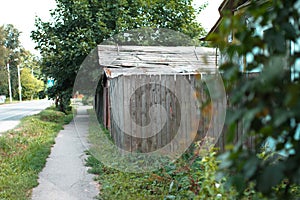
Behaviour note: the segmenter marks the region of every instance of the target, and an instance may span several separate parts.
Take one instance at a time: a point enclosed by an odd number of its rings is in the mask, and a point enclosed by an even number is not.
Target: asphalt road
[[[15,127],[19,124],[21,119],[26,116],[36,114],[43,110],[51,105],[51,101],[47,100],[37,100],[33,101],[26,101],[19,103],[0,105],[0,134]]]

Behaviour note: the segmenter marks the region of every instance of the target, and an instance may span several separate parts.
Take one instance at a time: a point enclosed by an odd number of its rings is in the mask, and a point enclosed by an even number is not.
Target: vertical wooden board
[[[102,124],[103,123],[102,120],[100,113],[101,113],[100,110],[100,106],[99,106],[100,104],[102,108],[102,106],[99,97],[100,97],[100,93],[96,91],[95,97],[94,100],[94,106],[93,104],[96,113],[96,117],[97,115],[99,122]]]
[[[213,141],[217,140],[218,135],[217,134],[217,130],[218,130],[216,126],[217,121],[216,121],[218,117],[217,115],[216,117],[217,111],[217,101],[212,99],[211,98],[212,109],[210,119],[210,126],[212,133]]]
[[[194,75],[190,75],[188,76],[191,83],[192,88],[193,87],[197,102],[198,116],[198,124],[197,135],[195,139],[195,140],[199,140],[201,138],[202,128],[202,113],[201,108],[202,102],[201,98],[202,96],[201,91],[202,93],[201,89],[200,84],[201,86],[201,80],[198,79],[196,80]]]
[[[208,99],[207,96],[205,88],[206,86],[206,84],[203,80],[203,85],[201,89],[202,95],[201,94],[202,104],[202,115],[201,113],[202,118],[203,136],[202,138],[205,138],[206,135],[208,130],[207,117],[207,113],[205,113],[205,106]]]
[[[149,130],[150,120],[149,110],[150,106],[150,85],[150,76],[146,75],[143,75],[142,78],[142,95],[141,102],[142,120],[142,128],[141,133],[143,138],[142,141],[142,152],[144,153],[148,152],[148,144],[149,138],[148,140],[150,128]]]
[[[197,132],[194,140],[197,141],[201,138],[201,130],[203,128],[201,122],[202,124],[202,113],[201,109],[202,101],[202,90],[201,92],[202,86],[201,81],[202,80],[198,79],[196,81],[195,76],[189,76],[190,81],[193,88],[194,95],[196,103],[197,113],[197,121],[195,122],[198,127],[197,128]]]
[[[166,135],[167,141],[166,139],[166,144],[169,144],[171,140],[173,133],[173,120],[173,108],[172,102],[173,104],[172,86],[174,83],[174,76],[172,75],[167,75],[166,78],[166,109],[168,118],[167,119],[167,126]],[[168,148],[168,151],[172,151],[172,147],[171,145],[169,150]]]
[[[133,89],[133,85],[135,85],[135,80],[134,76],[130,76],[128,80],[128,88],[129,108],[129,112],[130,118],[128,122],[129,124],[130,130],[129,134],[130,144],[130,151],[132,152],[134,151],[133,140],[133,134],[135,130],[135,125],[134,127],[135,121],[136,112],[135,109],[136,109],[135,107],[136,103],[132,101],[133,99],[132,100]],[[133,107],[134,104],[134,109]]]
[[[141,127],[142,125],[142,93],[142,89],[139,89],[140,84],[141,85],[143,77],[141,75],[137,75],[136,80],[135,94],[136,102],[136,111],[137,115],[136,116],[136,124],[137,122],[136,129],[136,133],[139,133],[136,135],[141,135],[142,131]],[[136,141],[137,151],[141,151],[142,149],[142,139],[138,137],[136,137]]]
[[[184,102],[185,108],[184,118],[185,124],[185,141],[186,143],[192,139],[193,133],[193,129],[194,117],[192,114],[196,111],[191,109],[193,108],[191,106],[195,104],[195,101],[193,92],[191,91],[191,87],[187,82],[185,85],[184,97],[185,104]],[[188,82],[188,78],[187,80],[185,76],[184,78],[186,79],[184,81]]]
[[[155,102],[159,107],[159,109],[156,115],[157,120],[160,122],[161,126],[157,128],[159,129],[159,131],[156,136],[156,145],[155,150],[157,150],[161,148],[162,146],[162,136],[164,124],[162,124],[163,120],[163,111],[162,92],[164,85],[163,87],[162,75],[158,75],[156,79],[157,83],[156,81],[156,102]]]
[[[119,129],[120,131],[119,126],[119,114],[118,109],[119,111],[118,94],[118,88],[117,81],[118,83],[118,78],[116,78],[112,81],[114,86],[113,88],[114,90],[113,95],[114,103],[113,107],[114,106],[113,110],[114,108],[114,121],[115,143],[118,147],[119,145]]]
[[[172,151],[175,153],[178,148],[178,142],[179,142],[176,138],[175,140],[177,133],[178,135],[178,127],[179,127],[177,123],[180,123],[179,119],[177,119],[177,112],[180,112],[181,108],[180,110],[181,105],[180,104],[178,96],[177,98],[178,90],[177,92],[178,81],[181,77],[181,75],[174,75],[173,79],[172,90],[173,94],[172,103],[173,112],[172,113],[172,132],[171,139],[173,147],[172,146]]]
[[[180,116],[181,120],[180,125],[181,125],[180,132],[180,139],[179,144],[181,148],[184,144],[187,136],[187,126],[189,122],[188,123],[186,119],[187,111],[187,93],[186,89],[187,89],[185,84],[184,83],[184,77],[182,76],[179,78],[178,79],[179,83],[177,85],[178,88],[180,88],[180,106],[181,104],[180,112]]]
[[[113,123],[113,119],[112,121],[113,117],[112,108],[111,109],[112,105],[112,100],[113,102],[112,98],[113,100],[112,93],[112,86],[110,83],[110,85],[107,89],[107,91],[110,95],[109,102],[110,100],[110,107],[108,108],[110,111],[110,122],[111,120],[110,135],[113,140],[113,128],[114,124]],[[105,101],[106,96],[103,96],[103,101]],[[104,109],[104,112],[106,112],[104,107],[103,111]]]
[[[155,81],[154,79],[155,85],[155,91],[154,102],[154,106],[155,104],[157,109],[154,116],[156,121],[155,120],[156,129],[155,127],[156,133],[154,139],[153,151],[156,150],[157,150],[161,147],[158,146],[161,144],[161,133],[163,128],[161,116],[161,82],[160,75],[156,75],[158,76],[155,76]]]
[[[119,83],[119,77],[112,80],[114,80],[114,99],[115,99],[114,103],[115,109],[114,108],[115,114],[115,121],[116,143],[119,148],[120,144],[120,114],[119,110],[122,108],[120,108],[119,93],[119,86],[118,81]]]
[[[204,127],[205,129],[204,133],[208,135],[205,135],[205,139],[207,137],[211,137],[212,134],[211,133],[210,125],[211,117],[211,111],[212,113],[211,104],[210,105],[211,101],[209,94],[207,94],[206,88],[205,88],[204,89],[203,91],[204,95],[204,101],[205,105],[204,110]],[[208,87],[207,86],[205,82],[205,87],[206,87]]]
[[[200,128],[201,134],[201,138],[202,140],[205,136],[207,130],[205,126],[206,126],[205,120],[204,107],[206,99],[205,96],[205,89],[204,91],[205,83],[203,81],[204,80],[200,80],[202,81],[202,86],[199,89],[201,101],[201,118],[200,122],[201,130]]]
[[[97,109],[97,115],[99,118],[101,124],[104,124],[104,122],[103,118],[104,114],[103,110],[104,102],[100,100],[103,99],[103,92],[102,95],[99,91],[96,96],[98,97],[95,100],[96,104],[95,102],[95,105]]]
[[[182,137],[184,132],[183,133],[182,126],[182,108],[183,104],[182,97],[183,97],[182,92],[183,92],[181,87],[182,87],[183,82],[182,81],[182,75],[180,75],[176,77],[175,85],[175,89],[174,89],[176,100],[178,104],[176,104],[176,108],[174,114],[175,122],[174,135],[173,144],[175,144],[174,148],[173,146],[173,151],[177,151],[181,149],[183,143],[185,138]]]
[[[104,87],[104,92],[103,99],[104,103],[103,105],[104,109],[102,110],[104,110],[103,115],[103,124],[106,129],[107,127],[107,102],[108,104],[107,100],[107,96],[108,94],[107,90],[109,89],[105,88]]]
[[[99,114],[99,102],[100,104],[98,97],[99,97],[99,93],[97,91],[94,98],[94,100],[93,107],[95,111],[97,118],[98,116],[98,121],[99,119],[101,124],[102,123],[101,120],[101,118]]]
[[[98,94],[98,107],[99,113],[98,113],[100,117],[102,125],[104,122],[104,109],[103,104],[104,106],[104,101],[103,97],[104,99],[104,95],[103,91],[104,93],[104,88],[101,88],[103,89],[99,91]]]
[[[111,114],[110,112],[111,124],[111,136],[113,140],[114,143],[116,143],[116,139],[115,135],[116,137],[115,129],[114,110],[112,110],[116,108],[114,104],[115,104],[114,101],[115,101],[114,96],[114,82],[112,81],[111,80],[109,89],[110,97],[110,104],[111,102],[110,110]]]
[[[116,97],[118,100],[119,109],[118,110],[119,128],[119,132],[118,136],[119,140],[119,146],[122,150],[124,147],[124,83],[123,79],[124,80],[123,76],[120,76],[118,79],[117,85],[118,89],[117,97]]]
[[[155,108],[159,97],[158,98],[159,92],[159,87],[157,87],[157,85],[158,79],[157,81],[158,76],[154,76],[156,75],[150,77],[150,82],[151,86],[150,91],[150,95],[149,99],[150,101],[150,105],[151,113],[149,113],[150,115],[151,125],[152,126],[148,127],[148,132],[149,136],[152,135],[148,139],[149,152],[151,152],[155,150],[157,145],[157,137],[159,133],[160,132],[157,132],[159,121],[158,119],[159,115],[159,111],[158,113],[156,108],[155,112],[152,111],[155,111],[151,109],[154,109]]]
[[[125,76],[123,77],[124,91],[123,89],[124,95],[124,107],[123,111],[124,111],[123,115],[124,123],[124,132],[125,130],[124,137],[124,150],[129,151],[131,151],[131,130],[132,132],[131,127],[132,121],[131,117],[130,104],[130,96],[131,78],[133,77],[129,76]],[[128,108],[129,112],[130,113],[125,113],[125,108],[127,110]],[[129,119],[128,117],[125,117],[129,115]]]
[[[150,91],[147,94],[148,111],[147,118],[148,118],[147,120],[149,123],[147,127],[147,143],[148,151],[146,152],[151,152],[153,148],[153,145],[155,145],[155,134],[156,120],[155,111],[154,113],[152,109],[155,107],[153,107],[155,104],[155,95],[156,90],[155,81],[155,75],[150,75],[152,76],[148,76],[149,82],[149,87],[146,89]]]
[[[95,103],[97,108],[97,116],[98,116],[101,123],[102,124],[104,124],[103,118],[104,114],[103,109],[103,104],[104,104],[102,100],[101,102],[101,98],[103,101],[103,92],[102,94],[98,92],[97,95],[97,102]]]
[[[161,106],[160,113],[160,117],[158,118],[162,121],[165,121],[164,117],[165,118],[167,118],[166,107],[166,75],[161,75],[159,76],[160,88],[160,102],[159,102]],[[165,146],[166,144],[167,138],[166,134],[167,126],[167,120],[163,125],[159,135],[158,134],[157,141],[157,145],[161,148]]]
[[[160,100],[161,108],[161,115],[160,119],[163,121],[164,119],[162,118],[165,118],[165,123],[163,126],[160,136],[160,142],[158,142],[160,147],[162,147],[166,146],[167,142],[167,138],[168,116],[167,101],[166,97],[167,93],[166,88],[167,75],[161,75],[160,80],[161,78],[160,84],[161,82]]]
[[[106,88],[107,93],[106,91],[107,97],[106,96],[107,102],[107,108],[106,106],[105,111],[107,114],[107,122],[108,120],[107,125],[109,132],[111,129],[111,102],[110,97],[111,95],[109,91],[109,88]]]
[[[185,77],[189,84],[189,90],[191,101],[190,110],[192,114],[193,111],[193,115],[190,115],[190,119],[192,124],[192,132],[188,132],[187,135],[187,141],[185,142],[194,141],[196,138],[197,140],[198,133],[197,135],[198,131],[200,118],[200,108],[199,106],[200,104],[198,96],[199,96],[199,92],[196,88],[195,85],[199,83],[196,82],[201,80],[195,80],[192,76],[188,75],[185,76]],[[197,110],[194,110],[195,109]]]
[[[136,75],[132,75],[131,77],[130,75],[130,83],[129,92],[128,90],[130,101],[129,110],[131,118],[129,120],[130,125],[131,129],[131,147],[130,147],[132,152],[136,151],[137,148],[136,145],[137,144],[136,139],[134,136],[134,135],[136,132],[136,118],[137,114],[136,99],[134,93],[135,89]]]
[[[113,137],[113,138],[115,145],[118,145],[118,128],[117,124],[118,118],[117,112],[118,110],[118,104],[115,102],[117,101],[116,96],[116,85],[115,83],[116,79],[112,79],[111,81],[110,79],[111,91],[112,89],[111,96],[111,103],[112,101],[111,107],[111,111],[113,127],[112,131]]]

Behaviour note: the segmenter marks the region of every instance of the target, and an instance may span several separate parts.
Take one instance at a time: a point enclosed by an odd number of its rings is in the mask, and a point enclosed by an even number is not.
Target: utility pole
[[[12,94],[11,83],[10,72],[9,63],[7,63],[8,77],[8,83],[9,89],[10,103],[12,103]]]
[[[19,101],[22,102],[22,89],[21,82],[20,73],[20,69],[19,65],[17,65],[18,73],[18,81],[19,89],[18,87],[19,91]]]

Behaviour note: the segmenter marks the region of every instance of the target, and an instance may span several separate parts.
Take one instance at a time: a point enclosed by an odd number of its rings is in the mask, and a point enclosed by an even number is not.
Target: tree
[[[186,34],[194,38],[204,34],[204,30],[199,23],[195,22],[195,15],[196,11],[192,6],[192,0],[169,1],[157,0],[106,0],[102,1],[98,0],[78,0],[72,1],[60,0],[56,0],[57,8],[51,12],[53,22],[44,22],[38,18],[36,20],[36,30],[32,32],[32,38],[37,44],[36,48],[41,52],[42,57],[43,71],[47,76],[55,79],[55,84],[49,92],[50,97],[57,99],[61,110],[65,111],[69,103],[76,74],[81,64],[90,51],[104,40],[118,33],[128,30],[142,27],[165,28],[169,28]]]
[[[220,29],[220,33],[211,37],[221,49],[221,51],[226,52],[229,59],[221,68],[224,72],[224,77],[232,106],[228,109],[227,126],[228,141],[233,142],[236,128],[242,119],[246,139],[251,136],[255,138],[256,149],[250,149],[245,147],[242,140],[237,146],[229,146],[226,153],[221,156],[222,162],[221,167],[230,172],[230,180],[241,192],[251,183],[255,185],[255,189],[270,197],[281,199],[288,197],[293,184],[300,184],[300,142],[300,84],[299,80],[300,32],[299,0],[274,0],[272,1],[251,1],[251,5],[247,9],[243,15],[225,15],[224,23]],[[247,60],[246,72],[255,69],[261,69],[260,75],[246,79],[239,70],[239,64],[236,58]],[[236,41],[229,45],[223,39],[233,32]],[[274,141],[273,150],[262,149],[270,140]]]
[[[0,66],[4,68],[5,64],[6,64],[5,59],[7,55],[7,51],[5,47],[6,35],[4,29],[4,27],[2,26],[0,26]]]
[[[5,61],[6,53],[6,49],[4,45],[5,41],[5,36],[4,27],[2,26],[0,26],[0,95],[7,95],[8,93],[8,89],[7,91],[8,86],[6,66],[5,67],[6,63]]]
[[[8,84],[7,69],[6,67],[9,62],[10,66],[10,70],[11,80],[12,86],[13,96],[17,96],[18,95],[17,86],[18,88],[17,75],[17,66],[19,63],[20,52],[21,48],[19,40],[19,37],[20,33],[13,25],[9,24],[0,27],[0,84],[0,93],[3,94],[8,95]]]
[[[22,98],[28,100],[35,98],[37,98],[39,92],[44,90],[44,82],[34,77],[31,72],[31,69],[27,68],[23,68],[21,72],[22,93]]]
[[[3,67],[1,67],[0,70],[0,95],[6,95],[7,97],[8,93],[8,77],[6,69]]]

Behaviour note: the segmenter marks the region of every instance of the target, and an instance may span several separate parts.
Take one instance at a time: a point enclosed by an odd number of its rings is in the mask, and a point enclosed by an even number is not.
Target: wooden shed
[[[214,75],[217,69],[218,62],[218,57],[216,53],[216,49],[203,47],[179,47],[143,46],[119,46],[99,45],[98,50],[99,61],[103,69],[101,83],[95,98],[95,108],[99,121],[109,130],[114,141],[121,149],[131,152],[152,152],[162,148],[167,148],[176,152],[181,151],[189,146],[194,139],[203,137],[209,128],[215,132],[215,137],[219,137],[220,127],[211,127],[211,120],[219,120],[212,118],[213,112],[218,111],[218,103],[215,103],[202,110],[209,97],[205,91],[206,86],[202,80],[204,76]]]

